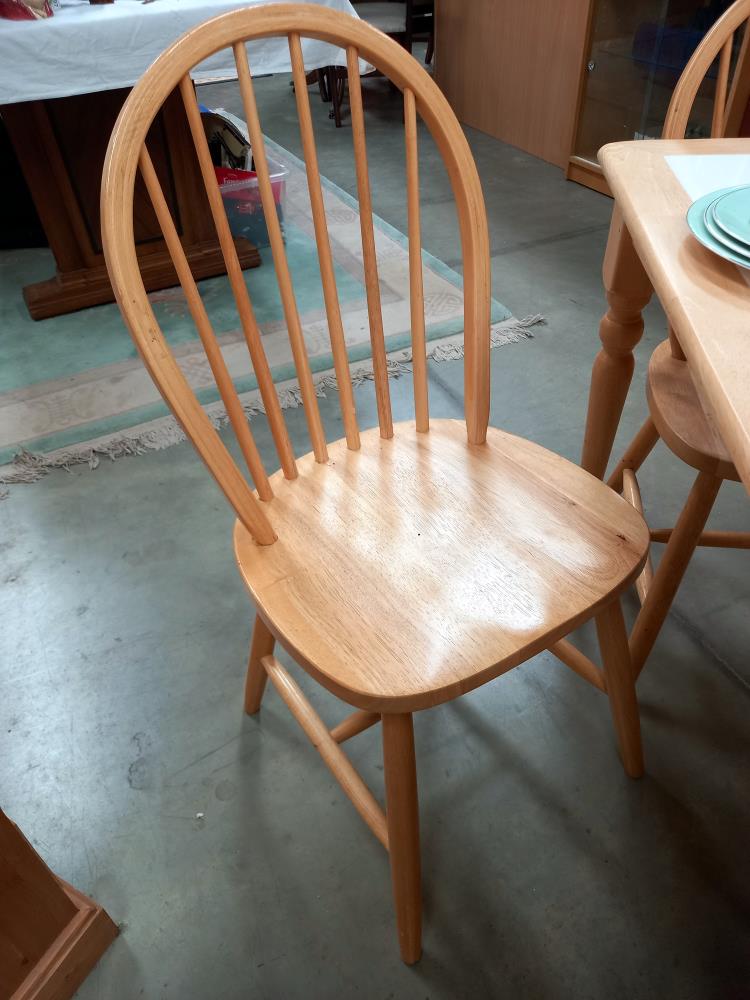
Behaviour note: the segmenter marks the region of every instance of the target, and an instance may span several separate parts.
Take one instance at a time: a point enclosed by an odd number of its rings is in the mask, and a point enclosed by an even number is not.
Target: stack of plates
[[[687,221],[690,228],[699,241],[717,254],[744,268],[750,269],[750,185],[744,185],[708,193],[692,204],[687,215]]]

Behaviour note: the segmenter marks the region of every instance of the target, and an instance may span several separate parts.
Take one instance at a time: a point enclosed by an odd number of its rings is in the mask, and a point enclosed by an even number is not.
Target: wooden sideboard
[[[2,117],[55,259],[55,272],[46,280],[27,285],[22,291],[32,319],[42,319],[114,300],[101,246],[99,211],[101,175],[109,137],[129,90],[122,89],[0,106]],[[168,202],[174,214],[193,274],[198,279],[225,273],[224,259],[217,239],[181,100],[175,91],[165,103],[149,132],[149,147]],[[145,188],[139,178],[135,187],[134,216],[136,242],[145,287],[149,292],[179,283]],[[259,251],[243,238],[235,239],[242,267],[259,266]]]
[[[460,121],[565,169],[567,165],[573,138],[584,54],[592,6],[590,0],[453,0],[436,0],[436,30],[435,71],[437,83],[447,96]]]
[[[668,7],[652,0],[517,0],[436,0],[435,74],[461,122],[563,168],[568,178],[609,194],[608,187],[596,159],[598,148],[609,142],[643,137],[658,138],[674,84],[684,64],[678,60],[670,72],[656,55],[641,52],[650,29],[656,36],[664,24],[689,34],[706,28],[697,16],[705,10],[703,0],[672,0]],[[726,135],[750,135],[750,48],[743,47],[738,57],[737,87],[732,91]],[[710,127],[713,93],[709,80],[696,103],[697,118]]]

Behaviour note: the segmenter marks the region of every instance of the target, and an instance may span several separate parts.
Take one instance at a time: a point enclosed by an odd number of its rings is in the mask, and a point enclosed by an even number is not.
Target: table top
[[[52,18],[33,21],[13,21],[0,19],[0,105],[89,93],[132,86],[159,54],[189,28],[223,12],[262,3],[269,0],[128,0],[92,5],[86,0],[63,0]],[[287,43],[283,38],[270,38],[251,43],[248,47],[251,70],[257,75],[291,71]],[[303,53],[307,70],[327,65],[345,64],[344,52],[323,42],[303,38]],[[237,77],[231,51],[218,53],[197,67],[192,76],[198,82]],[[349,0],[303,0],[347,13],[357,16]]]
[[[685,215],[693,199],[684,188],[666,158],[671,156],[750,155],[750,139],[632,141],[608,145],[599,152],[600,162],[645,269],[687,357],[693,379],[710,421],[718,428],[731,454],[746,488],[750,493],[750,273],[720,258],[698,243],[688,228]]]

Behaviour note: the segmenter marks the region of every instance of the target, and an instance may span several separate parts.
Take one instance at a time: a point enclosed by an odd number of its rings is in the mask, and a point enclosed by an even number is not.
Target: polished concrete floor
[[[273,692],[256,719],[242,716],[241,695],[252,611],[232,561],[229,509],[188,445],[100,466],[56,473],[0,503],[3,578],[0,693],[0,802],[57,872],[103,903],[123,932],[80,991],[80,998],[208,998],[541,998],[552,1000],[746,1000],[750,995],[750,667],[748,656],[750,589],[747,553],[699,551],[640,684],[647,776],[630,782],[618,764],[605,700],[546,654],[452,705],[417,716],[424,880],[424,957],[411,969],[398,960],[386,859]],[[469,138],[481,172],[490,220],[494,293],[519,316],[543,312],[547,321],[532,340],[494,351],[492,422],[578,458],[589,378],[603,298],[599,274],[611,205],[607,199],[564,181],[559,171],[472,131]],[[366,87],[376,211],[402,230],[405,216],[398,100],[385,83]],[[455,220],[436,155],[423,143],[424,241],[427,249],[458,267]],[[671,524],[686,494],[691,475],[662,449],[641,476],[648,512],[655,523]],[[317,98],[314,102],[323,173],[351,191],[350,129],[334,130]],[[298,153],[292,95],[284,79],[259,86],[266,132]],[[620,443],[643,418],[643,360],[665,332],[659,308],[652,305]],[[431,393],[436,413],[461,414],[461,363],[430,365]],[[373,729],[349,744],[353,758],[376,790],[383,781],[378,732]],[[727,485],[716,510],[716,526],[748,527],[748,504],[741,488]],[[326,718],[336,721],[343,710],[303,677],[303,685]],[[368,385],[356,392],[361,421],[374,424],[373,392]],[[411,412],[407,379],[392,386],[396,414]],[[306,448],[302,412],[288,414],[294,441]],[[335,398],[322,403],[332,435],[339,432]],[[201,96],[213,106],[235,100],[217,86]],[[270,462],[268,433],[260,419],[253,426]],[[579,639],[593,654],[589,631]]]

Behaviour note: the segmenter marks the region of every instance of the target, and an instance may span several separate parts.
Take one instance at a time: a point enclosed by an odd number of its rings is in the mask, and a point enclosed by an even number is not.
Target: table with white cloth
[[[24,297],[32,317],[39,319],[114,300],[101,251],[98,201],[102,166],[110,132],[130,88],[159,54],[188,29],[220,13],[269,1],[263,0],[122,0],[106,4],[91,4],[86,0],[64,0],[51,18],[35,21],[0,21],[0,112],[56,262],[56,273],[47,280],[24,286]],[[179,220],[182,239],[196,279],[222,273],[224,268],[179,94],[171,95],[149,133],[149,148],[174,216]],[[135,216],[136,235],[144,282],[149,291],[175,284],[177,279],[152,209],[143,192],[136,192]],[[254,76],[291,72],[287,39],[281,37],[261,39],[248,44],[248,55]],[[193,70],[196,84],[237,77],[231,50],[219,52]],[[307,70],[346,63],[344,52],[317,39],[303,39],[303,54]],[[259,264],[258,251],[244,240],[236,240],[243,267]],[[305,0],[355,16],[350,0]]]

